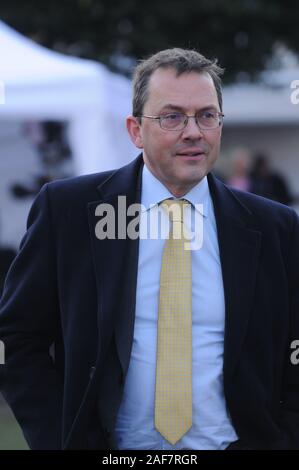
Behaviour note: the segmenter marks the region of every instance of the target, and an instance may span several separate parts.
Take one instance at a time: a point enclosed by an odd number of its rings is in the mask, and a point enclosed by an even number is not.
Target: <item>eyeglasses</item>
[[[183,113],[170,113],[165,115],[159,116],[140,115],[135,117],[143,118],[147,118],[159,121],[160,127],[165,130],[174,131],[181,131],[186,127],[188,122],[190,118],[194,118],[197,125],[201,130],[209,130],[218,128],[222,124],[223,120],[224,114],[216,111],[203,111],[193,116],[189,116]]]

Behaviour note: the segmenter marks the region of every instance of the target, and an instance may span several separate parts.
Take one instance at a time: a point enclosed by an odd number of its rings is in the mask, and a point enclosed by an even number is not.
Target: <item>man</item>
[[[142,156],[119,170],[50,183],[41,190],[29,214],[27,234],[22,241],[20,251],[8,275],[1,304],[0,337],[5,344],[6,362],[2,375],[2,390],[21,426],[32,449],[299,449],[299,369],[291,358],[292,349],[299,334],[299,220],[293,210],[254,195],[230,189],[212,176],[211,170],[219,154],[222,127],[221,68],[195,51],[170,49],[158,53],[140,64],[135,71],[133,113],[127,120],[127,127],[134,144],[142,150]],[[112,206],[118,222],[124,214],[118,196],[125,197],[126,208],[141,202],[140,231],[144,229],[145,217],[166,200],[184,200],[193,214],[198,214],[203,225],[203,239],[200,248],[192,250],[192,417],[188,402],[178,420],[185,421],[185,408],[191,421],[179,437],[170,442],[158,429],[157,402],[160,397],[155,387],[158,358],[157,338],[160,309],[163,247],[169,240],[122,236],[102,238],[99,215]],[[183,384],[183,401],[191,390]],[[174,387],[168,386],[169,401]],[[177,343],[181,349],[181,338],[177,333]],[[128,216],[126,220],[127,228],[133,218]]]

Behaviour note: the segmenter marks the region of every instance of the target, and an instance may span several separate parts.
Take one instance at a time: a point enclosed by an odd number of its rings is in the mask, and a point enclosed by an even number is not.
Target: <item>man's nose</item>
[[[190,117],[192,118],[188,118],[188,121],[186,126],[183,131],[183,138],[186,139],[195,139],[202,138],[203,136],[203,132],[198,126],[194,117]]]

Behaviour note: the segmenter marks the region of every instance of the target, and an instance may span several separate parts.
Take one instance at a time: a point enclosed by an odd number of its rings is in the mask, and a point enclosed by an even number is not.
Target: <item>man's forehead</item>
[[[212,77],[206,72],[200,72],[196,71],[184,72],[177,76],[177,71],[173,68],[167,67],[169,68],[160,68],[155,71],[150,78],[148,88],[148,97],[147,101],[157,100],[162,103],[165,100],[171,103],[174,99],[174,105],[177,97],[179,99],[182,95],[188,99],[195,100],[199,96],[205,96],[213,105],[213,102],[218,102],[216,90]]]
[[[152,74],[150,78],[150,81],[160,81],[167,80],[170,78],[176,80],[180,80],[181,78],[192,77],[206,77],[212,81],[212,83],[213,83],[212,79],[209,73],[205,71],[201,71],[193,70],[182,72],[179,73],[174,67],[168,66],[170,67],[160,67],[155,70]]]

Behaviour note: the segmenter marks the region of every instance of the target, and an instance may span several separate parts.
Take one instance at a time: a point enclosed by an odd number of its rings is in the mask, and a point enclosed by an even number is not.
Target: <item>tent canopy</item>
[[[47,49],[31,41],[0,21],[0,81],[4,84],[5,102],[0,105],[0,119],[49,120],[69,120],[69,137],[75,164],[76,174],[83,174],[115,168],[127,162],[137,154],[136,150],[129,140],[125,126],[125,118],[131,111],[131,88],[130,81],[109,71],[102,65],[92,61],[67,56]]]

